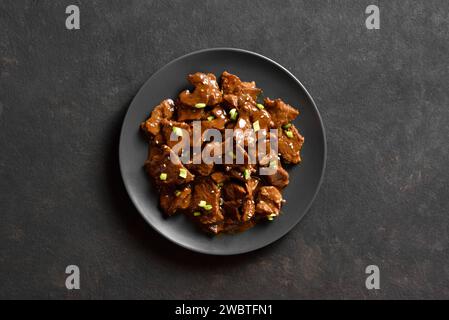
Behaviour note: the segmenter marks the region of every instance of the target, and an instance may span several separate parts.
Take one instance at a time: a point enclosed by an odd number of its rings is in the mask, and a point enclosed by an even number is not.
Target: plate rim
[[[303,84],[286,68],[277,62],[261,54],[244,49],[229,47],[214,47],[193,51],[178,57],[165,64],[151,75],[140,87],[127,108],[126,113],[123,119],[120,131],[119,144],[118,152],[120,173],[122,180],[129,198],[138,212],[152,229],[169,241],[185,249],[198,253],[217,256],[226,256],[243,254],[259,250],[276,242],[288,234],[305,216],[309,211],[317,196],[322,186],[327,165],[327,139],[323,119],[313,98]],[[258,245],[251,249],[235,250],[232,252],[212,252],[205,250],[199,249],[194,246],[187,245],[172,238],[167,235],[154,226],[140,209],[130,190],[130,188],[124,176],[122,144],[124,137],[124,129],[126,121],[130,113],[131,108],[137,97],[151,80],[170,66],[181,60],[194,55],[207,52],[213,52],[215,51],[226,51],[242,53],[256,56],[277,67],[287,74],[293,80],[300,86],[312,104],[314,113],[317,115],[319,122],[324,144],[323,153],[323,166],[318,184],[315,191],[304,212],[296,221],[286,228],[285,232],[272,240],[271,242]]]

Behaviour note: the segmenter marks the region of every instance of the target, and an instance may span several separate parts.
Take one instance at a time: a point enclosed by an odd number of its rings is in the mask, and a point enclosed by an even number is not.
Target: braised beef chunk
[[[198,103],[203,103],[207,105],[216,105],[222,101],[222,94],[217,82],[215,75],[211,74],[206,74],[198,72],[188,76],[188,80],[191,84],[196,86],[192,94],[189,90],[182,91],[179,97],[182,103],[188,106],[195,107]]]
[[[275,173],[273,174],[264,176],[268,184],[276,187],[280,189],[282,189],[286,187],[289,183],[289,174],[281,165],[279,161],[278,163],[273,165],[272,167],[275,171]]]
[[[223,192],[223,199],[226,201],[240,200],[244,198],[245,197],[247,193],[244,187],[241,186],[236,183],[232,182],[224,185]]]
[[[217,106],[211,110],[206,119],[206,120],[202,121],[201,125],[202,127],[202,131],[209,129],[215,129],[222,130],[226,127],[225,126],[228,121],[225,110],[220,106]]]
[[[217,171],[211,174],[212,181],[213,180],[219,187],[223,186],[224,182],[225,182],[230,178],[224,174],[224,173],[220,171]]]
[[[179,189],[169,188],[165,188],[161,189],[160,198],[160,205],[164,212],[168,215],[172,215],[182,210],[188,209],[190,205],[191,199],[191,187],[185,187]]]
[[[171,149],[180,142],[184,138],[185,142],[189,144],[183,145],[183,149],[190,149],[190,143],[191,130],[190,125],[184,122],[179,122],[171,120],[162,119],[160,123],[161,128],[161,132],[165,142]],[[181,152],[176,152],[179,154]],[[181,151],[181,149],[178,150]]]
[[[148,159],[145,163],[145,168],[148,174],[152,177],[156,184],[162,186],[179,185],[191,182],[195,178],[184,166],[176,154],[167,146],[163,144],[162,148],[152,147]]]
[[[149,144],[149,151],[144,167],[159,193],[159,207],[166,215],[185,214],[204,231],[212,234],[240,232],[252,227],[261,220],[272,220],[279,215],[283,200],[281,192],[289,183],[289,173],[282,167],[282,163],[298,164],[301,160],[301,151],[304,139],[291,122],[299,115],[299,111],[280,99],[273,100],[266,98],[263,103],[257,102],[262,90],[256,87],[256,82],[244,82],[237,76],[224,71],[218,83],[214,74],[197,72],[188,76],[188,80],[194,89],[182,91],[176,100],[166,99],[154,108],[149,118],[140,125]],[[200,130],[194,133],[197,123],[201,124]],[[217,134],[221,135],[220,139],[216,139]]]
[[[189,121],[200,120],[204,118],[206,113],[204,108],[197,108],[182,104],[179,100],[176,103],[177,121]]]
[[[243,203],[242,199],[238,199],[236,200],[228,201],[224,201],[222,206],[224,211],[225,215],[232,220],[236,221],[240,221],[241,220],[241,216],[239,210],[241,207]]]
[[[285,162],[295,164],[299,163],[301,160],[300,153],[302,146],[304,142],[304,139],[299,133],[294,125],[292,125],[288,128],[281,131],[278,135],[278,150],[281,156]]]
[[[255,210],[255,204],[253,199],[251,198],[246,198],[243,205],[243,209],[242,220],[244,221],[248,221],[254,216]]]
[[[190,171],[197,175],[205,176],[209,176],[212,172],[214,168],[214,163],[207,163],[203,161],[201,161],[201,153],[197,154],[194,154],[193,157],[194,160],[198,160],[195,162],[191,162],[185,165],[189,170]],[[198,165],[194,163],[199,162]]]
[[[233,108],[237,108],[238,107],[238,103],[239,99],[237,95],[231,94],[224,94],[223,97],[224,102],[225,102],[229,109]]]
[[[257,198],[256,203],[257,203],[256,208],[256,212],[258,215],[269,216],[275,216],[279,215],[280,210],[282,202],[282,196],[278,189],[272,186],[265,186],[260,188]]]
[[[251,95],[252,99],[257,100],[257,98],[261,92],[261,89],[257,88],[255,82],[242,82],[238,76],[228,73],[226,70],[221,77],[221,83],[224,94],[230,94],[239,95],[246,94]]]
[[[194,187],[193,199],[191,205],[192,210],[196,213],[199,220],[202,224],[215,224],[224,220],[221,210],[220,203],[220,191],[212,179],[208,178],[197,178],[195,182]]]
[[[266,109],[269,113],[273,122],[275,127],[279,128],[285,125],[288,125],[292,121],[299,115],[299,111],[293,107],[287,104],[280,99],[271,100],[270,98],[264,98],[264,105]]]
[[[150,118],[149,118],[144,122],[141,125],[142,130],[148,134],[155,135],[159,134],[160,128],[160,123],[162,119],[171,119],[173,115],[174,111],[174,103],[172,99],[167,99],[162,101],[159,105],[155,107],[151,114]]]

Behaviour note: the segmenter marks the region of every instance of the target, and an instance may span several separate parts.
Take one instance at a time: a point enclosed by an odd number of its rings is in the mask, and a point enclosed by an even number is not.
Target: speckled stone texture
[[[16,1],[0,1],[0,298],[50,298],[67,299],[90,298],[223,298],[309,299],[326,298],[449,298],[449,190],[448,185],[449,89],[449,2],[445,1],[150,1]],[[284,238],[267,248],[243,256],[215,257],[191,253],[166,241],[148,226],[133,207],[123,187],[118,166],[118,138],[122,120],[132,98],[150,75],[176,57],[198,49],[221,46],[243,48],[263,54],[281,63],[300,79],[315,99],[323,117],[328,139],[328,165],[321,191],[306,218]],[[81,268],[81,291],[68,291],[65,287],[65,267],[74,263]],[[81,31],[65,30],[65,9],[70,3],[79,5],[81,12]],[[366,30],[364,9],[370,4],[378,4],[381,11],[381,30]],[[381,271],[381,290],[368,291],[365,287],[365,266],[377,264]]]

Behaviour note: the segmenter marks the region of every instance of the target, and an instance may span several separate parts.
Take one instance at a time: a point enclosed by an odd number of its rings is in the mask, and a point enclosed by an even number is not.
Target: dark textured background
[[[449,298],[448,138],[449,134],[449,3],[445,1],[159,1],[2,1],[0,7],[0,298],[394,298]],[[220,46],[236,47],[258,52],[281,63],[300,79],[315,99],[323,117],[328,137],[328,166],[321,191],[305,219],[284,238],[267,248],[243,256],[215,257],[191,253],[168,242],[147,226],[130,202],[121,181],[117,153],[119,130],[127,107],[139,88],[152,73],[176,57],[195,50]],[[376,263],[381,268],[381,291],[365,290],[365,266]],[[81,269],[81,291],[68,291],[65,287],[65,266],[76,263]],[[65,6],[78,3],[81,11],[81,31],[65,30]],[[381,11],[381,30],[366,30],[364,8],[372,3],[379,4]]]

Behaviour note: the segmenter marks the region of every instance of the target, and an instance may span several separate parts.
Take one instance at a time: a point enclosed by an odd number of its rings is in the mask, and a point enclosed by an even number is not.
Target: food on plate
[[[176,100],[166,99],[155,106],[149,118],[139,125],[149,145],[148,157],[144,164],[145,169],[160,197],[159,206],[166,215],[185,214],[204,231],[214,234],[244,231],[261,221],[273,220],[280,215],[283,202],[282,191],[289,183],[289,173],[284,169],[283,164],[297,164],[301,162],[301,150],[305,140],[292,122],[299,114],[298,110],[281,99],[262,98],[262,90],[256,87],[256,82],[244,82],[237,76],[224,71],[218,81],[214,74],[197,72],[186,77],[194,89],[182,91]]]

